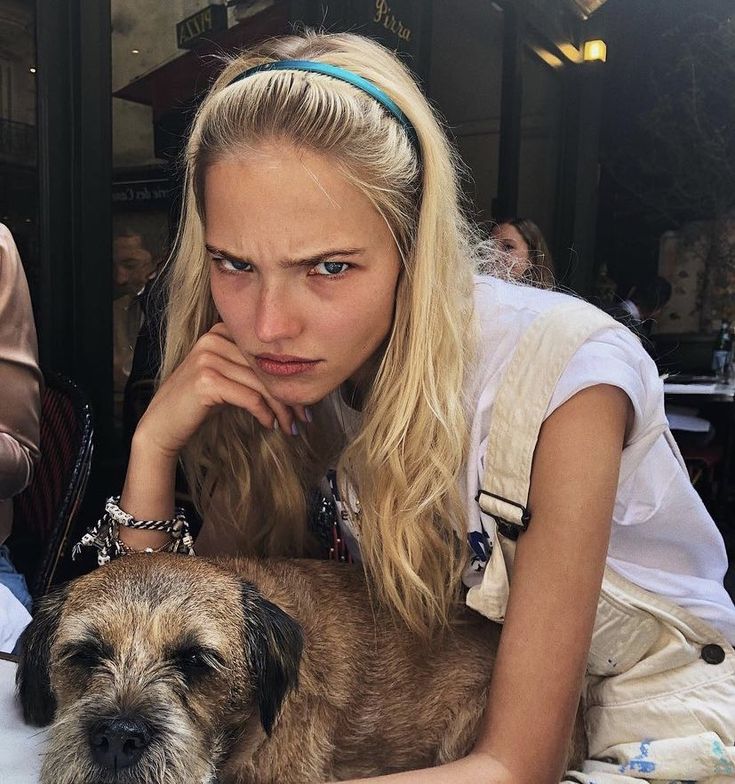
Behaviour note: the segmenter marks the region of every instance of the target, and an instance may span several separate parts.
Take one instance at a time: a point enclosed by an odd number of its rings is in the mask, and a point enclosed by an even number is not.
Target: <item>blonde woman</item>
[[[457,600],[505,623],[485,718],[475,750],[459,762],[380,778],[382,782],[558,782],[582,686],[585,691],[591,762],[564,780],[618,784],[652,776],[719,782],[734,767],[735,609],[721,585],[726,562],[722,539],[692,490],[667,437],[661,388],[655,368],[627,330],[570,297],[473,274],[493,262],[479,247],[459,205],[456,159],[430,106],[403,65],[387,50],[359,36],[308,34],[277,39],[228,63],[201,106],[186,150],[186,193],[180,232],[172,263],[164,362],[158,391],[137,428],[123,492],[107,509],[121,525],[112,551],[189,548],[174,510],[174,472],[182,460],[205,525],[195,545],[199,554],[247,552],[296,555],[311,552],[306,499],[331,468],[348,517],[346,535],[376,594],[420,640],[442,631]],[[139,521],[156,521],[153,531],[141,531]]]

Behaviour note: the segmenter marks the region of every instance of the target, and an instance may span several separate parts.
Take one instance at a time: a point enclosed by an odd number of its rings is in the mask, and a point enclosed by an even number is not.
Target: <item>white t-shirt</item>
[[[593,335],[573,356],[561,376],[547,411],[547,416],[582,389],[602,383],[620,387],[632,401],[635,420],[622,454],[619,486],[616,494],[607,564],[617,572],[644,589],[665,597],[719,629],[731,642],[735,643],[735,606],[722,585],[728,561],[722,537],[690,481],[686,470],[664,436],[668,426],[664,410],[663,386],[654,363],[631,331],[615,326]],[[480,335],[480,355],[476,372],[470,383],[474,405],[466,487],[469,515],[468,530],[476,529],[480,508],[474,500],[484,474],[483,465],[491,410],[506,368],[525,329],[541,313],[568,299],[567,295],[517,285],[489,277],[477,277],[475,289],[476,311]],[[359,425],[359,414],[348,407],[337,393],[330,397],[349,439]],[[481,579],[481,571],[467,570],[465,582],[470,586]],[[347,532],[351,540],[356,532]]]

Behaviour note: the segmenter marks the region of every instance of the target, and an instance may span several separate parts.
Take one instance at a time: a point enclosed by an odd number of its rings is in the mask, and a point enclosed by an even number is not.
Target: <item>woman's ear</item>
[[[243,583],[242,596],[245,619],[244,633],[247,659],[252,670],[261,722],[266,733],[270,735],[284,699],[289,691],[298,687],[298,673],[303,647],[303,635],[300,625],[284,611],[264,598],[251,583]]]
[[[33,619],[23,632],[20,639],[20,659],[16,675],[16,685],[26,723],[37,726],[47,726],[53,719],[56,706],[56,699],[51,690],[49,669],[50,661],[50,651],[57,632],[62,610],[67,597],[68,584],[58,590],[42,598],[38,603]]]

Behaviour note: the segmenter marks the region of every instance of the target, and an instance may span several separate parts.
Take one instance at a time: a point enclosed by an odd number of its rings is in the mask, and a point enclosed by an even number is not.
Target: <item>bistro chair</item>
[[[44,373],[46,387],[43,392],[40,425],[40,460],[36,467],[31,484],[14,499],[13,529],[8,541],[12,559],[18,571],[25,575],[31,595],[35,599],[45,594],[51,588],[90,474],[93,445],[93,424],[91,407],[85,393],[71,380],[58,374]]]
[[[681,446],[681,452],[692,483],[702,498],[706,506],[710,508],[717,496],[718,490],[717,472],[724,458],[724,450],[722,445],[718,443],[713,443],[706,445],[699,446],[689,445]]]

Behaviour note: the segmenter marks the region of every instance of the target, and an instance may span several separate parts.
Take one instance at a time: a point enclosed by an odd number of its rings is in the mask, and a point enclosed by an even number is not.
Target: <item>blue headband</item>
[[[406,132],[414,146],[419,149],[417,134],[412,124],[394,101],[375,85],[366,79],[348,70],[322,62],[302,60],[281,60],[266,63],[250,68],[237,76],[229,82],[228,86],[259,72],[278,70],[303,71],[321,74],[346,82],[368,94],[385,108],[399,122]]]

